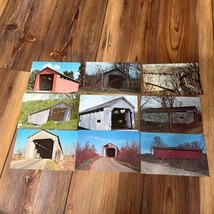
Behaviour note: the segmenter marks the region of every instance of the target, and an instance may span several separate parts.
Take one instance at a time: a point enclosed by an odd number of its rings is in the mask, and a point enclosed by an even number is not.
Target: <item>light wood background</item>
[[[15,213],[56,214],[66,213],[83,214],[101,214],[108,213],[113,214],[164,213],[183,213],[187,214],[208,213],[214,213],[214,82],[214,59],[213,26],[214,0],[84,0],[0,0],[0,121],[0,213],[11,214]],[[16,127],[22,98],[27,82],[32,61],[136,61],[146,63],[193,62],[199,61],[204,94],[201,98],[208,157],[210,176],[201,178],[191,177],[162,176],[121,173],[101,173],[81,171],[73,172],[60,172],[21,170],[13,170],[9,169]]]

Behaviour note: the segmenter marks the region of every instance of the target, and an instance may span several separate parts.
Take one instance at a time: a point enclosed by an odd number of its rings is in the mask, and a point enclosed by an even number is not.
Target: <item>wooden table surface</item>
[[[174,213],[196,214],[201,213],[214,213],[214,106],[214,57],[213,28],[214,0],[208,0],[129,0],[31,0],[0,0],[0,105],[0,213],[24,213],[49,214],[73,213],[77,214],[130,213]],[[145,175],[122,173],[110,173],[79,171],[71,172],[36,171],[30,170],[10,170],[9,166],[14,143],[14,138],[22,97],[28,80],[31,63],[38,60],[43,61],[114,61],[125,62],[137,60],[144,63],[199,62],[204,94],[201,98],[205,137],[207,142],[207,148],[210,176],[198,178],[194,177]]]

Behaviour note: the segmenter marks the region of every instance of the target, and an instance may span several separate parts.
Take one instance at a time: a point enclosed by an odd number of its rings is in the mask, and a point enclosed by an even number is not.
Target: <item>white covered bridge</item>
[[[79,128],[94,130],[103,130],[122,129],[133,129],[135,126],[134,111],[135,107],[124,97],[120,97],[118,98],[104,103],[87,109],[79,113]]]
[[[69,121],[70,119],[72,107],[66,103],[65,102],[61,102],[57,104],[49,107],[32,113],[28,115],[28,123],[36,124],[37,125],[41,125],[47,122],[52,120],[55,121]]]
[[[25,156],[25,158],[38,159],[50,159],[56,162],[63,160],[64,157],[62,148],[59,137],[56,135],[50,132],[45,130],[42,130],[28,137],[28,142],[26,151]]]

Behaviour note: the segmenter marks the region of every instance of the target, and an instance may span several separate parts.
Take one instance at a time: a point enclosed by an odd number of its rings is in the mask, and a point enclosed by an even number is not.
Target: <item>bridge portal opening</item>
[[[118,108],[114,108],[112,112],[112,129],[131,129],[133,128],[132,121],[132,114],[130,110],[131,109]]]
[[[106,151],[106,156],[109,157],[116,157],[116,149],[114,148],[107,148]]]
[[[53,145],[54,141],[51,139],[36,139],[33,141],[35,145],[34,158],[48,159],[52,159],[53,149]]]
[[[41,74],[40,77],[40,90],[51,91],[53,86],[53,82],[54,76],[53,74]]]

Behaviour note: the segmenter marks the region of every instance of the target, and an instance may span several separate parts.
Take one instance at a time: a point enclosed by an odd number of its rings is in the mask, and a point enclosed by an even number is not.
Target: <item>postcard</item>
[[[138,114],[138,96],[132,95],[80,95],[79,114],[79,118],[78,129],[97,130],[133,130],[138,128],[137,120]]]
[[[80,170],[108,171],[113,172],[140,172],[140,133],[137,131],[129,131],[131,132],[123,131],[99,131],[83,130],[79,130],[78,135],[78,140],[76,152],[76,162],[75,169]]]
[[[89,92],[93,91],[97,92],[120,93],[120,92],[139,93],[141,92],[141,64],[136,62],[124,63],[126,62],[86,62],[86,66],[84,86],[84,92]]]
[[[25,93],[23,97],[23,101],[20,114],[18,125],[19,128],[48,129],[69,129],[73,130],[77,129],[78,117],[79,98],[79,94],[56,94],[34,93]]]
[[[207,157],[205,140],[205,136],[202,134],[189,134],[155,133],[141,132],[141,173],[146,174],[160,174],[167,175],[190,176],[209,176]]]
[[[149,95],[184,95],[189,96],[187,95],[193,96],[203,94],[203,91],[200,79],[199,67],[198,63],[179,63],[175,64],[142,64],[143,82],[142,94]]]
[[[76,62],[42,62],[36,61],[32,63],[32,65],[29,82],[27,88],[28,91],[33,92],[38,92],[43,93],[41,92],[50,93],[48,92],[55,93],[68,93],[77,92],[79,88],[79,87],[82,83],[81,71],[82,67],[82,63]]]
[[[140,123],[140,130],[144,132],[148,132],[181,133],[198,134],[203,132],[202,117],[200,103],[200,97],[186,97],[164,96],[141,96]]]
[[[74,170],[75,162],[75,153],[77,142],[77,131],[53,130],[48,130],[26,129],[18,129],[11,163],[10,167],[14,169],[28,169],[51,170]]]

